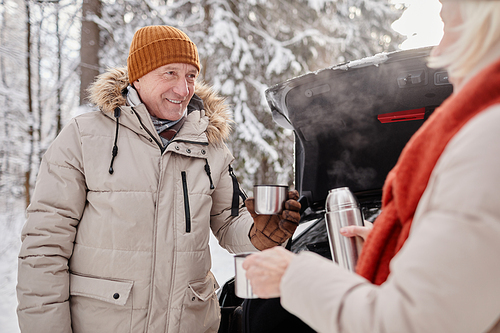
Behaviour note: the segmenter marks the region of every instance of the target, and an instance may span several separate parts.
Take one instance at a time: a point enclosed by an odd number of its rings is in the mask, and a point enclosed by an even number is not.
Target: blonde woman
[[[366,240],[355,274],[342,269],[332,262],[312,253],[303,252],[297,255],[280,248],[268,250],[249,256],[243,265],[255,291],[262,298],[280,297],[283,307],[320,332],[500,332],[500,204],[500,1],[478,1],[442,0],[441,16],[444,23],[444,35],[440,44],[434,50],[428,65],[447,69],[455,91],[434,113],[412,138],[403,151],[395,168],[389,173],[384,187],[382,212]]]

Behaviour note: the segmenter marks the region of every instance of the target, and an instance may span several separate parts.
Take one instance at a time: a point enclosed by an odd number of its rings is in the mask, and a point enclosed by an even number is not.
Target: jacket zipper
[[[180,139],[176,139],[174,138],[171,142],[171,143],[174,142],[183,142],[192,144],[196,144],[204,146],[208,146],[209,145],[208,142],[202,142],[187,140]]]
[[[241,198],[243,202],[244,203],[247,198],[246,194],[242,191],[237,180],[237,178],[235,174],[234,173],[233,169],[230,164],[228,168],[229,170],[229,174],[232,179],[233,188],[233,192],[231,208],[231,216],[238,216],[239,214],[239,198]]]
[[[143,123],[141,119],[138,114],[132,106],[132,109],[142,127],[156,143],[160,149],[162,154],[166,149],[166,145],[164,148],[161,142],[159,142]],[[208,142],[199,142],[187,140],[175,140],[175,139],[168,143],[170,144],[173,142],[183,142],[195,144],[199,144],[204,146],[208,146]]]
[[[158,219],[159,213],[158,211],[159,207],[160,206],[156,205],[155,210],[155,217],[153,223],[153,242],[152,257],[151,272],[150,285],[149,298],[144,333],[149,333],[149,326],[151,318],[151,314],[153,307],[153,300],[155,280],[156,274],[157,243],[157,239]],[[163,183],[163,173],[159,173],[159,183]],[[160,191],[157,191],[156,196],[156,202],[159,202]],[[176,245],[174,242],[173,246],[174,248],[174,253],[176,250]],[[172,273],[174,269],[172,265]]]
[[[183,189],[184,199],[184,205],[186,224],[186,233],[190,233],[191,231],[191,226],[190,209],[189,204],[188,187],[186,177],[186,173],[187,172],[183,171],[181,172]]]
[[[214,189],[215,188],[212,180],[210,167],[208,163],[208,161],[209,160],[205,159],[206,163],[205,166],[205,170],[207,175],[209,179],[210,185],[210,189]]]
[[[163,147],[163,146],[154,136],[143,123],[137,112],[136,112],[134,108],[131,109],[135,112],[134,113],[138,119],[142,127],[156,143],[160,149],[161,153],[163,154],[163,153],[166,148],[167,147]]]

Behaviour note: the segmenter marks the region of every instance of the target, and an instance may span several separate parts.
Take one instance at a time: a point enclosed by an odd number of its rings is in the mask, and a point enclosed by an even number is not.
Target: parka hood
[[[127,106],[126,97],[126,89],[129,85],[127,67],[111,68],[106,72],[98,76],[88,89],[90,102],[98,107],[102,112],[112,114],[116,107]],[[218,94],[212,87],[198,80],[195,85],[195,93],[203,102],[206,116],[209,118],[209,124],[206,130],[208,140],[212,143],[220,143],[226,140],[229,136],[231,129],[231,124],[233,121],[230,114],[229,107],[226,103],[226,99]]]

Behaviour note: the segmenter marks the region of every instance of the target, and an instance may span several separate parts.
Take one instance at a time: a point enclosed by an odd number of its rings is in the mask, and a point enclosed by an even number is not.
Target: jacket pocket
[[[188,287],[185,294],[180,321],[180,332],[217,332],[220,321],[220,309],[216,294],[216,291],[219,287],[215,278],[210,271],[204,279],[193,281],[188,283]]]
[[[191,231],[191,219],[190,212],[189,197],[188,186],[187,182],[186,171],[181,172],[184,203],[185,218],[186,224],[186,233],[192,232]]]
[[[71,309],[72,325],[74,332],[130,332],[131,328],[132,312],[132,293],[133,281],[119,281],[107,279],[70,274],[70,303]]]

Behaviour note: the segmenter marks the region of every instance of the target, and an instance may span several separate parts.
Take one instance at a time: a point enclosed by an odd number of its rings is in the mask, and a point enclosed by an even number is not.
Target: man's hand
[[[276,215],[259,215],[255,213],[254,206],[254,198],[248,198],[245,202],[245,204],[253,219],[254,219],[254,223],[250,231],[249,236],[253,245],[258,249],[261,250],[267,249],[283,243],[292,236],[300,220],[300,215],[299,213],[301,206],[298,200],[299,196],[297,190],[293,190],[288,192],[288,199],[285,203],[283,212]]]

